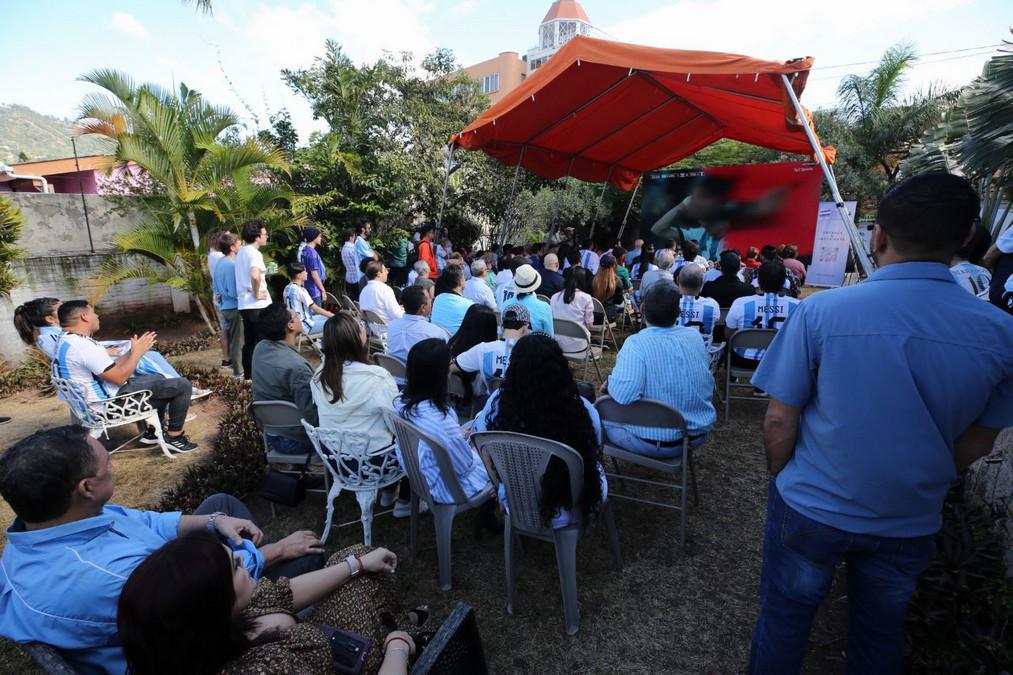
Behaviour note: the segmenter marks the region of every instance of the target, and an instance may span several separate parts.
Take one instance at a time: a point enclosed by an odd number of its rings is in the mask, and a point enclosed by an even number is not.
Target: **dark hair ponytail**
[[[46,318],[53,315],[60,302],[58,298],[44,297],[29,301],[17,307],[14,311],[13,323],[21,339],[25,344],[30,346],[35,344],[38,329],[47,325]]]

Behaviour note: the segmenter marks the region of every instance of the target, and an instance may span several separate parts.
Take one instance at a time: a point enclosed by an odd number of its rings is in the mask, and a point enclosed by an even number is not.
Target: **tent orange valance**
[[[547,179],[568,176],[591,182],[608,182],[620,189],[632,190],[643,173],[667,166],[724,137],[781,151],[812,156],[812,147],[783,85],[781,75],[787,75],[797,96],[802,94],[813,61],[812,57],[781,63],[731,54],[653,48],[580,36],[573,39],[524,82],[451,139],[452,146],[484,151],[507,165],[518,165]]]

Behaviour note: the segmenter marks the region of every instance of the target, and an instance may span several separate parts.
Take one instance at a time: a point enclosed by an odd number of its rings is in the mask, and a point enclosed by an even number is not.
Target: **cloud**
[[[461,0],[451,6],[448,11],[452,15],[462,17],[471,16],[475,15],[478,9],[478,4],[477,0]]]
[[[139,38],[148,38],[150,35],[146,28],[132,15],[128,13],[119,11],[114,11],[111,16],[110,24],[115,31]]]

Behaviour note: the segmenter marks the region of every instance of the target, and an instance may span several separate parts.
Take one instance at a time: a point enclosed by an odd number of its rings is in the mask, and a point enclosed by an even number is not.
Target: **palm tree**
[[[152,84],[136,85],[128,75],[112,70],[96,70],[79,78],[105,90],[85,96],[80,109],[78,133],[102,135],[116,143],[102,168],[109,172],[118,167],[127,170],[132,163],[141,169],[165,196],[164,208],[152,213],[158,223],[150,223],[119,241],[123,251],[140,253],[177,271],[175,286],[191,292],[206,323],[215,332],[201,299],[209,297],[207,280],[200,263],[202,223],[206,232],[211,223],[227,222],[226,215],[239,213],[243,195],[258,195],[256,189],[241,193],[231,206],[224,203],[222,197],[253,181],[253,171],[270,168],[288,172],[289,166],[282,151],[261,139],[250,138],[238,143],[221,142],[222,134],[238,125],[238,119],[229,109],[210,105],[198,92],[181,83],[176,94]],[[102,285],[118,276],[115,269],[107,269]],[[161,281],[164,275],[146,267],[150,279]],[[141,240],[140,246],[129,246],[135,233]],[[285,195],[276,195],[275,203]]]
[[[197,10],[203,13],[208,14],[212,13],[213,0],[182,0],[183,4],[186,5],[193,4]]]
[[[907,71],[917,59],[914,47],[908,44],[899,44],[888,49],[877,66],[865,75],[852,74],[843,79],[838,90],[839,105],[835,115],[848,127],[848,145],[861,151],[866,161],[881,167],[888,184],[894,184],[900,169],[900,161],[907,157],[911,147],[937,119],[940,107],[939,97],[931,89],[926,95],[918,95],[906,100],[900,99]]]

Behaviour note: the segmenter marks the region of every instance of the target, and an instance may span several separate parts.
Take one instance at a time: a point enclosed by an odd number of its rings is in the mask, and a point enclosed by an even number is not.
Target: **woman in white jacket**
[[[338,312],[324,324],[322,342],[323,362],[315,372],[310,382],[311,391],[319,416],[320,428],[335,429],[351,436],[368,439],[368,452],[373,453],[389,447],[394,452],[394,436],[384,417],[384,410],[393,410],[393,401],[398,395],[397,384],[389,372],[373,363],[367,353],[367,335],[364,325],[347,312]],[[400,496],[395,507],[395,517],[404,517],[410,514],[410,496],[407,480],[401,482]],[[388,507],[393,499],[393,493],[381,495],[381,504]]]

